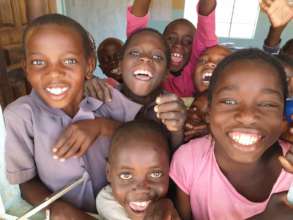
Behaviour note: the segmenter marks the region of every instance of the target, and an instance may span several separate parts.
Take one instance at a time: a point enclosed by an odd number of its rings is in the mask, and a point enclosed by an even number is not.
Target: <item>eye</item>
[[[128,173],[129,172],[126,172],[122,173],[118,176],[123,180],[128,180],[132,178],[133,177],[132,174]]]
[[[149,175],[153,178],[159,178],[164,174],[160,171],[155,171],[153,172]]]
[[[152,58],[153,60],[158,61],[162,61],[163,59],[164,58],[160,55],[153,55]]]
[[[188,46],[192,44],[192,38],[185,38],[182,40],[182,44],[186,46]]]
[[[32,60],[31,63],[33,65],[45,65],[45,61],[36,59],[34,60]]]
[[[237,101],[236,100],[228,99],[224,99],[226,100],[222,100],[221,103],[228,105],[236,105],[237,103]]]
[[[273,108],[278,107],[278,104],[277,104],[270,102],[261,102],[263,103],[259,103],[258,106],[265,108]]]
[[[73,58],[69,58],[64,60],[64,64],[76,64],[77,62],[77,60]]]
[[[139,51],[135,50],[133,50],[129,52],[129,56],[130,55],[134,57],[139,57],[140,55]]]
[[[167,37],[167,42],[170,43],[175,43],[177,39],[176,40],[176,36],[173,36],[171,35]]]

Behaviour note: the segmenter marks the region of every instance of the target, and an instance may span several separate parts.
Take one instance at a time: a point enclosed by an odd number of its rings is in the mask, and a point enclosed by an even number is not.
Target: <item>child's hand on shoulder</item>
[[[84,91],[84,95],[86,96],[90,96],[104,102],[110,102],[112,98],[111,94],[111,90],[109,85],[104,81],[106,80],[101,79],[94,77],[96,78],[89,79],[85,81]]]
[[[157,97],[156,102],[157,105],[154,108],[154,110],[157,114],[157,116],[167,128],[169,131],[174,132],[183,130],[184,125],[186,118],[186,108],[183,101],[178,97],[174,94],[164,94]]]
[[[260,214],[246,220],[278,220],[276,219],[285,220],[292,220],[293,218],[293,206],[288,203],[287,198],[287,191],[283,191],[285,192],[276,193],[271,196],[268,204],[265,210],[265,211]]]
[[[151,204],[148,208],[145,215],[144,220],[181,220],[181,219],[171,200],[164,198],[166,199],[161,199]]]

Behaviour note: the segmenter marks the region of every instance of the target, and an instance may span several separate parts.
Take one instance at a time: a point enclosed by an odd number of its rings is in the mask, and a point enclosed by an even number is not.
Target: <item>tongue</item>
[[[150,77],[146,75],[138,74],[139,75],[135,75],[135,78],[139,80],[146,81],[150,80]]]
[[[129,205],[132,210],[137,212],[141,212],[145,211],[148,206],[140,206],[134,203],[130,202]]]

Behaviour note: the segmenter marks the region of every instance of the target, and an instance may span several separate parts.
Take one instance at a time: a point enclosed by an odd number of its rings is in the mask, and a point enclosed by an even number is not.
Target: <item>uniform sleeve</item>
[[[195,90],[192,79],[192,75],[194,71],[197,61],[201,53],[207,48],[217,45],[218,41],[215,32],[215,9],[207,16],[203,16],[198,13],[198,21],[197,30],[194,36],[193,40],[192,49],[192,53],[189,61],[187,65],[183,70],[180,76],[172,78],[166,80],[163,85],[164,89],[177,95],[181,97],[188,97],[194,95]]]
[[[34,154],[33,127],[30,117],[25,117],[29,115],[22,112],[18,112],[10,108],[6,108],[4,112],[4,117],[6,129],[5,153],[6,165],[6,173],[8,181],[12,184],[19,184],[27,181],[33,178],[36,174],[36,168],[34,160]]]
[[[169,174],[171,178],[176,184],[185,194],[189,195],[191,190],[193,179],[193,171],[194,167],[192,149],[190,144],[189,143],[184,145],[179,148],[178,149],[173,156],[170,167],[170,172]]]
[[[126,33],[128,38],[133,32],[134,32],[139,29],[141,29],[147,27],[149,19],[149,13],[146,15],[142,17],[137,17],[131,13],[131,6],[127,8],[127,16]]]

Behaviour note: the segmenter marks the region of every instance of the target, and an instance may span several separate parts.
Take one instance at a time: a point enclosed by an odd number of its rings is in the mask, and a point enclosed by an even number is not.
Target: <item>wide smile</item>
[[[49,95],[55,99],[62,99],[67,91],[69,90],[69,86],[49,86],[45,88],[47,89],[46,90]]]
[[[250,132],[248,131],[231,131],[233,132],[229,132],[228,135],[232,140],[234,142],[233,146],[239,150],[243,151],[244,152],[250,152],[256,150],[256,146],[258,142],[262,139],[262,135],[259,132],[255,131]]]
[[[211,77],[212,77],[213,70],[211,69],[207,69],[209,70],[205,70],[202,75],[202,80],[203,84],[208,85],[209,85]]]
[[[149,81],[153,78],[153,74],[150,71],[142,69],[137,69],[139,70],[134,71],[133,76],[137,79],[141,81]]]
[[[135,213],[138,214],[144,212],[148,207],[151,202],[151,200],[146,200],[148,201],[132,201],[128,203],[129,208]]]

